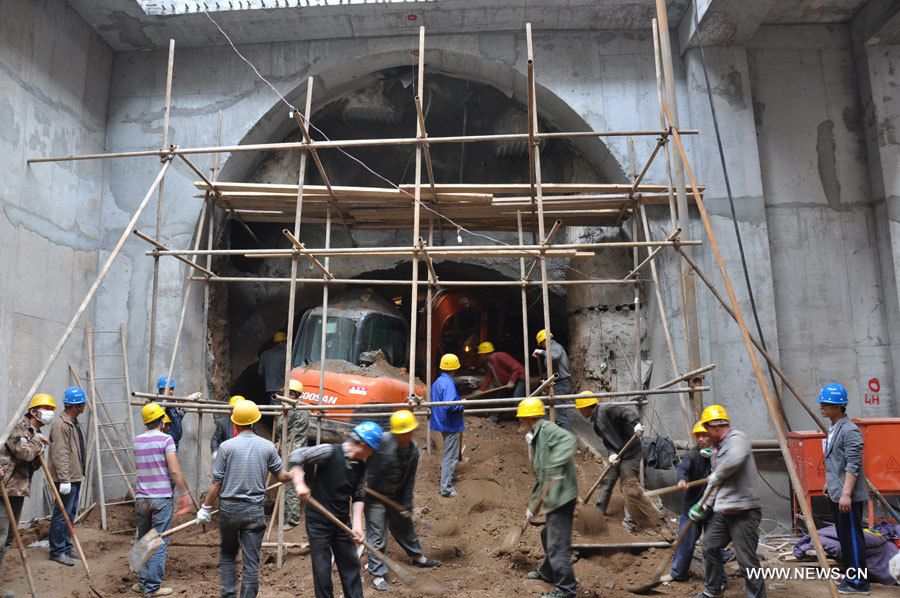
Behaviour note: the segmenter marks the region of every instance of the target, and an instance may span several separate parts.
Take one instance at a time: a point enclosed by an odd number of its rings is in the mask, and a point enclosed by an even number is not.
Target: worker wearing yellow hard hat
[[[541,329],[536,335],[537,348],[530,355],[538,361],[539,372],[544,372],[543,377],[547,375],[548,359],[552,364],[552,371],[559,376],[553,387],[553,393],[557,396],[569,395],[571,391],[570,370],[569,359],[566,351],[560,343],[555,340],[553,334]],[[571,430],[569,419],[569,409],[556,409],[556,423],[566,430]],[[555,401],[555,405],[571,405],[571,400],[566,399]]]
[[[688,511],[688,517],[695,522],[708,520],[703,536],[703,550],[706,573],[704,593],[711,595],[721,594],[724,569],[721,552],[729,542],[733,542],[736,559],[741,570],[758,570],[760,566],[757,551],[761,513],[761,503],[758,487],[759,478],[750,439],[743,431],[733,428],[727,410],[720,405],[710,405],[703,410],[700,419],[715,450],[708,482],[703,495]],[[765,590],[765,581],[747,578],[745,582],[747,596],[762,596]]]
[[[641,437],[644,431],[638,412],[633,406],[607,402],[601,409],[595,392],[588,390],[583,390],[576,399],[575,404],[582,416],[590,422],[595,433],[601,440],[608,454],[609,463],[614,467],[603,479],[597,491],[597,507],[605,515],[617,480],[621,479],[620,487],[624,487],[625,479],[639,479],[640,465],[643,458]],[[627,512],[622,524],[632,530],[633,524],[631,516]]]
[[[192,506],[187,485],[177,457],[174,439],[165,432],[166,421],[169,417],[161,405],[152,401],[141,408],[141,417],[146,430],[133,438],[133,452],[136,469],[135,508],[138,535],[142,536],[153,528],[159,533],[167,532],[172,525],[173,514],[185,514]],[[132,586],[132,590],[146,596],[165,596],[173,593],[172,589],[161,586],[165,569],[166,551],[164,546],[154,553],[138,573],[138,582]]]
[[[711,462],[712,450],[706,428],[700,420],[694,424],[692,431],[696,444],[685,453],[677,469],[677,485],[684,491],[679,526],[679,535],[689,521],[689,512],[692,505],[699,501],[703,494],[704,487],[700,481],[707,477],[711,471]],[[675,581],[690,581],[690,567],[695,544],[710,520],[707,518],[694,524],[685,534],[683,541],[676,549],[670,571],[671,578]],[[727,578],[723,576],[722,583],[726,584]]]
[[[403,506],[407,512],[413,512],[413,493],[419,460],[419,448],[413,437],[419,425],[414,414],[409,410],[403,409],[393,413],[390,418],[390,434],[384,434],[378,449],[366,462],[367,488],[372,490]],[[366,497],[365,508],[366,537],[369,544],[383,554],[386,548],[389,532],[412,561],[414,566],[422,568],[438,566],[440,561],[426,557],[411,519],[404,516],[385,504],[374,493]],[[369,549],[368,556],[368,571],[372,578],[372,585],[376,590],[383,591],[393,589],[385,579],[388,568],[378,555]]]
[[[30,495],[32,473],[41,468],[39,457],[48,441],[41,431],[44,426],[51,424],[56,406],[54,399],[49,394],[36,394],[29,402],[23,418],[18,421],[12,431],[7,442],[0,446],[0,478],[4,483],[12,513],[12,518],[7,510],[0,505],[0,566],[9,545],[6,538],[11,538],[20,518],[26,497]],[[5,595],[4,590],[0,590],[0,595]]]
[[[443,438],[444,449],[441,468],[440,489],[441,496],[451,498],[456,497],[458,492],[453,485],[453,481],[456,465],[459,459],[460,443],[461,434],[465,428],[463,417],[463,406],[459,404],[447,406],[432,406],[431,411],[430,428],[434,431],[440,432]],[[457,355],[450,353],[442,355],[440,362],[441,375],[433,383],[430,394],[432,403],[451,402],[459,403],[461,399],[453,378],[460,365]]]
[[[286,414],[286,436],[290,441],[289,452],[301,447],[307,446],[309,430],[309,410],[292,409]],[[283,528],[288,531],[301,523],[302,505],[296,493],[288,490],[285,494],[285,503]],[[288,398],[299,404],[304,391],[303,384],[298,380],[291,378],[289,382]],[[282,420],[285,416],[277,416],[276,421],[276,440],[280,441],[284,425]]]
[[[509,387],[504,390],[496,391],[491,397],[501,398],[523,397],[527,395],[526,390],[526,380],[524,366],[510,354],[502,351],[496,351],[493,344],[488,341],[480,343],[477,351],[481,366],[485,368],[486,376],[478,391],[487,391],[495,381],[499,385]],[[495,423],[499,423],[501,419],[499,413],[491,413],[490,417]]]
[[[536,513],[546,512],[546,521],[541,536],[545,556],[538,569],[527,574],[528,579],[539,579],[555,585],[556,589],[550,596],[577,596],[577,583],[572,565],[571,552],[572,527],[578,488],[574,459],[577,444],[575,436],[554,423],[544,419],[546,411],[542,400],[537,397],[528,397],[518,403],[516,416],[527,430],[526,441],[529,445],[535,479],[531,496],[526,512],[526,518],[530,520]]]

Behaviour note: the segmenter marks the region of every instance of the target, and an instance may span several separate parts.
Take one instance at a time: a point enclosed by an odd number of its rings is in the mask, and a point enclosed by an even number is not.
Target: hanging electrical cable
[[[696,2],[692,2],[692,14],[708,99],[711,111],[715,135],[733,224],[743,272],[752,311],[759,339],[763,350],[768,351],[764,335],[761,326],[748,268],[741,235],[737,219],[735,207],[717,116],[712,94],[712,90],[707,67],[699,22],[699,16]],[[790,424],[784,409],[782,399],[771,364],[767,364],[769,374],[783,420],[788,430],[791,430]]]

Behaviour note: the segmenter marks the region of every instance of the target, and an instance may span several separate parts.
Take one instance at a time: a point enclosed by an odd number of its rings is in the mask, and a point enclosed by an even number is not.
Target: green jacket
[[[578,488],[574,460],[577,443],[574,435],[547,420],[540,420],[533,428],[532,448],[535,482],[529,505],[534,510],[544,484],[549,483],[552,476],[564,475],[563,479],[553,483],[543,500],[542,509],[545,513],[554,511],[578,497]]]

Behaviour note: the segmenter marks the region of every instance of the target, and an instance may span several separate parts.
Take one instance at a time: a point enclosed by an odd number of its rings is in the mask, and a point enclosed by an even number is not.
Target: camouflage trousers
[[[292,410],[287,413],[287,437],[291,445],[288,450],[288,454],[296,448],[308,446],[309,411]],[[298,525],[301,521],[302,504],[295,491],[292,484],[286,484],[284,492],[284,524],[291,527]],[[276,437],[280,438],[282,423],[282,416],[278,416]]]

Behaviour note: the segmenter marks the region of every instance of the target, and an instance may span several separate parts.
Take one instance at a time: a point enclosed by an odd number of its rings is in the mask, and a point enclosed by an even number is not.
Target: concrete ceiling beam
[[[704,45],[713,46],[744,45],[753,35],[766,18],[770,11],[780,0],[755,0],[751,2],[744,0],[696,0],[702,37]],[[696,28],[694,22],[693,5],[689,5],[682,16],[678,28],[679,44],[682,54],[689,48],[697,45]]]
[[[867,45],[882,44],[900,44],[900,0],[870,0],[854,16],[851,22],[851,34],[857,44]]]

